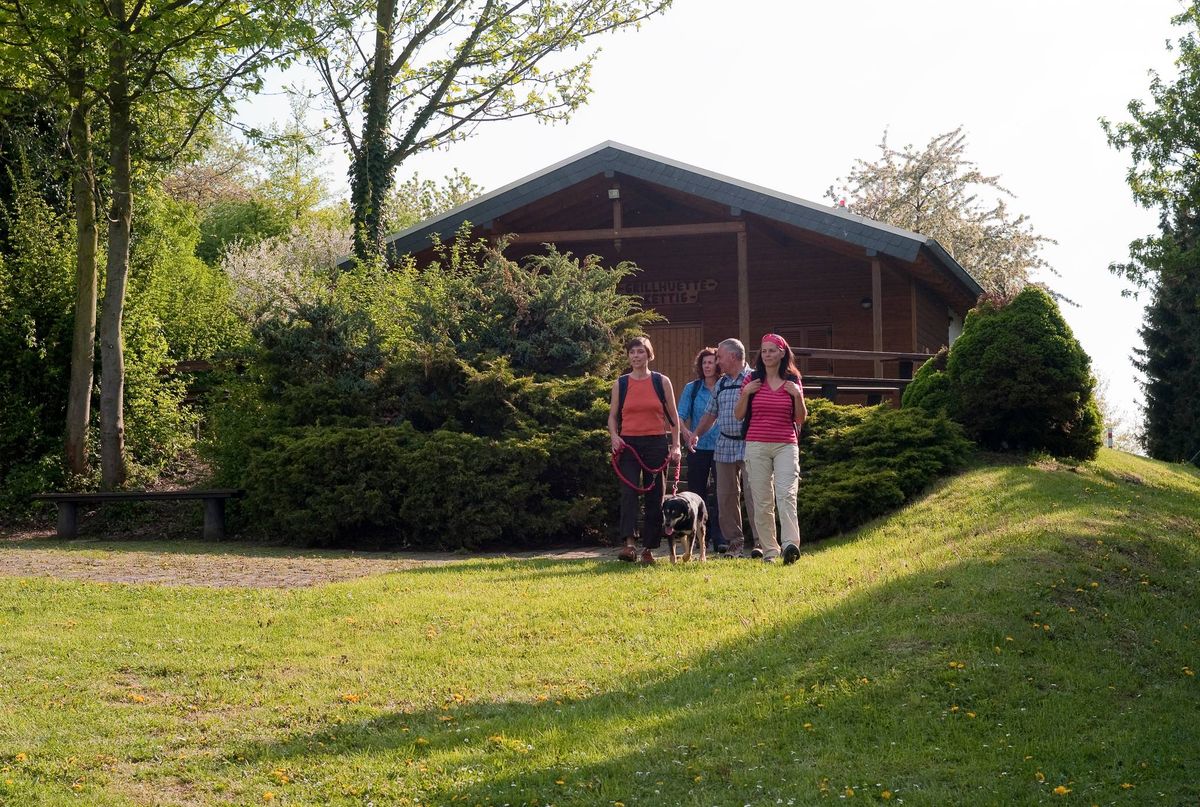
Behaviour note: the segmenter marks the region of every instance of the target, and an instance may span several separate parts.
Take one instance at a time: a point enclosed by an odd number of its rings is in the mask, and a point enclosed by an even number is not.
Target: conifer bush
[[[1095,383],[1089,360],[1052,299],[1044,290],[1030,285],[1005,306],[986,300],[969,313],[960,336],[943,360],[941,354],[921,367],[903,396],[903,406],[948,412],[980,446],[996,450],[1044,451],[1054,456],[1084,459],[1095,458],[1101,443],[1102,419],[1094,395]]]
[[[801,439],[802,480],[797,510],[805,541],[849,530],[902,505],[926,488],[935,478],[948,474],[962,465],[971,450],[971,443],[963,436],[961,428],[943,413],[914,408],[838,406],[822,399],[808,401],[809,413]]]

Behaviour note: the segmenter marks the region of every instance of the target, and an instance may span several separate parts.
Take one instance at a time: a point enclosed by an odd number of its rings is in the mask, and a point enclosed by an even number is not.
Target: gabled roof
[[[853,214],[846,210],[811,202],[607,140],[600,144],[385,239],[388,253],[395,256],[420,251],[429,246],[433,233],[447,240],[465,220],[483,226],[492,220],[599,174],[616,172],[748,212],[913,263],[924,248],[932,262],[966,287],[974,297],[983,292],[977,281],[933,239]]]

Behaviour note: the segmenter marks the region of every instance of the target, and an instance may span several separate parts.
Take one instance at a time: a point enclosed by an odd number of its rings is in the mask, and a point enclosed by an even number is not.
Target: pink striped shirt
[[[745,438],[748,441],[771,443],[797,443],[794,425],[793,398],[782,385],[774,392],[765,381],[752,399],[750,425]]]

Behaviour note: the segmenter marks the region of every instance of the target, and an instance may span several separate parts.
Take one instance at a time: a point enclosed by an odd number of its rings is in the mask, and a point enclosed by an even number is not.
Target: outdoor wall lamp
[[[860,305],[864,310],[868,310],[872,308],[873,303],[871,297],[865,297],[860,300]]]

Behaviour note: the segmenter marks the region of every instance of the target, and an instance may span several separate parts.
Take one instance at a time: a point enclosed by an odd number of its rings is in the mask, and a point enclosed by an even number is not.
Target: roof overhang
[[[912,264],[923,250],[932,262],[974,299],[983,293],[982,286],[934,239],[856,215],[842,208],[812,202],[610,141],[607,141],[389,237],[384,244],[390,258],[426,250],[435,234],[446,241],[466,222],[483,225],[546,196],[572,186],[598,174],[622,174],[707,199],[738,210],[785,223],[862,248],[866,254],[887,255]]]

